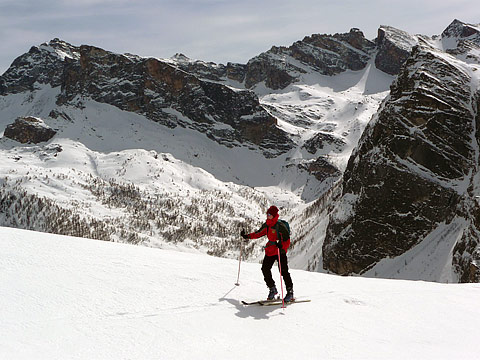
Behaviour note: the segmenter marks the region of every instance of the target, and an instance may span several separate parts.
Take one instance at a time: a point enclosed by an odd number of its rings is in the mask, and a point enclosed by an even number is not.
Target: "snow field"
[[[285,309],[278,307],[242,306],[240,300],[261,300],[267,293],[258,263],[241,263],[240,286],[233,285],[237,279],[238,261],[178,252],[5,228],[0,228],[0,358],[9,359],[243,359],[247,358],[276,359],[449,359],[474,358],[478,355],[477,338],[480,288],[478,284],[452,285],[421,282],[342,277],[296,270],[291,271],[297,298],[310,298],[312,303],[293,304]],[[274,279],[278,279],[278,272],[274,270]]]

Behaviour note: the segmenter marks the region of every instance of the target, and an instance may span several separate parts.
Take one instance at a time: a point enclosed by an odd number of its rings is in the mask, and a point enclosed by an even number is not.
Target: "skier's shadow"
[[[279,308],[272,306],[248,305],[244,305],[237,299],[229,298],[225,297],[236,288],[234,288],[228,292],[222,297],[218,300],[221,302],[227,302],[234,306],[237,310],[237,313],[235,315],[241,318],[248,318],[252,317],[256,320],[263,320],[268,319],[273,316],[283,315],[283,312],[280,312],[273,315],[268,315]]]
[[[268,319],[273,316],[283,315],[283,313],[281,312],[274,315],[268,315],[272,312],[279,309],[271,306],[250,305],[248,306],[244,305],[236,299],[220,298],[219,301],[226,301],[237,308],[237,312],[235,315],[241,318],[253,318],[256,320],[264,320]]]

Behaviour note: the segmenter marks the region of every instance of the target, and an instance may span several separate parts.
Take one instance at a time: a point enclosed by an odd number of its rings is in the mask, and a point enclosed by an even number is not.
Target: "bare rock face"
[[[352,28],[349,33],[329,35],[314,35],[304,38],[302,42],[297,42],[291,47],[293,56],[296,59],[311,65],[319,70],[322,74],[329,75],[337,74],[346,70],[351,70],[355,71],[363,69],[367,64],[370,58],[371,53],[375,48],[375,44],[371,41],[366,39],[361,31],[356,28]]]
[[[306,164],[299,165],[299,168],[305,170],[312,175],[319,181],[323,181],[329,178],[337,179],[341,177],[341,172],[338,168],[333,165],[326,159],[322,157],[320,157],[315,160]]]
[[[389,26],[381,26],[378,31],[378,36],[376,40],[376,43],[378,50],[375,60],[375,64],[377,68],[386,73],[392,75],[397,75],[400,71],[402,65],[408,58],[413,47],[418,44],[418,39],[403,31]]]
[[[477,267],[480,251],[478,236],[478,216],[480,209],[473,198],[477,186],[474,178],[479,170],[477,149],[480,142],[478,127],[478,93],[472,92],[472,77],[467,65],[424,43],[415,47],[391,88],[391,94],[384,102],[379,112],[364,132],[357,148],[352,155],[344,175],[343,196],[332,214],[323,248],[324,268],[340,274],[364,273],[382,259],[399,256],[419,243],[441,225],[447,228],[455,222],[462,229],[454,251],[452,265],[460,281],[478,281],[480,273]]]
[[[478,177],[480,172],[478,161],[472,169],[472,175],[467,194],[463,198],[458,210],[459,214],[467,220],[467,226],[456,243],[452,253],[452,265],[455,272],[459,274],[459,282],[480,282],[480,205]],[[474,107],[476,114],[474,123],[476,128],[475,135],[477,146],[480,142],[480,90],[475,93],[476,105]]]
[[[41,119],[33,117],[21,117],[16,119],[14,123],[7,126],[4,132],[5,137],[19,142],[23,144],[37,144],[43,142],[49,141],[54,135],[55,137],[56,132],[45,124]]]
[[[265,86],[274,90],[283,89],[295,81],[295,77],[291,76],[287,68],[291,69],[291,67],[285,64],[281,57],[279,49],[274,47],[269,52],[261,54],[248,62],[245,80],[245,87],[250,88],[259,83],[265,82]],[[296,68],[293,69],[303,73],[306,71]]]
[[[170,64],[153,58],[143,59],[114,54],[104,50],[89,46],[80,46],[80,61],[68,61],[65,67],[64,81],[59,102],[70,102],[79,94],[90,97],[94,100],[110,104],[125,110],[143,114],[149,118],[170,127],[180,126],[193,128],[206,134],[215,141],[231,147],[246,140],[263,148],[266,156],[275,156],[292,148],[292,143],[285,133],[276,127],[276,119],[270,115],[261,107],[257,97],[251,91],[237,91],[218,83],[205,81]],[[172,109],[183,116],[177,116],[167,109]],[[218,122],[227,125],[219,129]]]
[[[442,43],[447,53],[454,55],[469,63],[480,63],[480,27],[476,25],[467,24],[455,19],[444,31],[441,36]]]
[[[319,149],[323,149],[328,147],[332,149],[333,152],[341,152],[346,144],[344,140],[340,138],[334,136],[328,133],[318,133],[318,134],[306,141],[302,148],[306,149],[310,154],[315,154]]]
[[[471,38],[473,36],[475,36],[477,41],[478,41],[479,30],[477,26],[465,23],[457,19],[456,19],[442,32],[441,39],[450,38],[456,38],[460,40]]]
[[[365,38],[362,32],[357,29],[352,29],[349,33],[332,35],[318,34],[306,37],[302,41],[298,41],[289,47],[273,47],[268,51],[248,61],[245,77],[245,87],[250,88],[259,83],[264,82],[266,87],[273,89],[282,89],[294,82],[298,75],[306,72],[304,66],[325,75],[332,75],[340,73],[346,70],[361,70],[366,66],[376,45]],[[298,66],[299,61],[304,67]]]
[[[0,76],[0,95],[5,95],[9,94],[35,90],[35,84],[51,84],[52,87],[60,86],[62,82],[63,70],[63,59],[67,56],[77,59],[79,55],[76,48],[58,39],[53,39],[50,43],[32,47],[29,52],[22,55],[16,59],[5,73]],[[54,51],[55,48],[58,52]]]
[[[207,79],[213,81],[222,81],[227,79],[236,81],[241,84],[244,80],[246,69],[246,65],[242,64],[228,62],[226,65],[213,63],[214,62],[206,62],[199,60],[193,60],[182,54],[176,54],[171,59],[175,66],[202,79]]]

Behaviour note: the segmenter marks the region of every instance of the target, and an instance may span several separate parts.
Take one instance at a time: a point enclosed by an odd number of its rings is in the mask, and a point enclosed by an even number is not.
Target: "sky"
[[[480,23],[480,6],[472,6],[471,0],[363,0],[151,0],[0,0],[0,75],[8,68],[15,58],[26,52],[32,47],[58,37],[74,45],[89,44],[115,52],[166,58],[180,52],[191,58],[220,63],[234,62],[247,63],[249,59],[275,46],[288,46],[306,36],[318,33],[327,34],[344,33],[355,27],[363,31],[367,38],[373,40],[380,25],[390,25],[414,34],[434,35],[439,34],[455,19],[470,23]]]

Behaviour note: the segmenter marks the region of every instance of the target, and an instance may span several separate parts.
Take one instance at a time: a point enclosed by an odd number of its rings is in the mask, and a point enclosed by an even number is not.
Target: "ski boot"
[[[279,294],[278,293],[277,288],[276,290],[276,286],[272,286],[274,287],[269,288],[269,293],[267,297],[267,300],[270,301],[275,299],[275,295]]]
[[[295,300],[293,290],[293,288],[287,288],[287,293],[284,299],[284,301],[285,303],[292,302]]]

